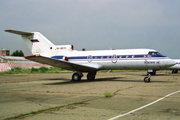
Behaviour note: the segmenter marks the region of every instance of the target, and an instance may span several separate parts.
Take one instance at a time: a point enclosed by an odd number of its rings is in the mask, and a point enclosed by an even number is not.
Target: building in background
[[[32,61],[28,60],[23,57],[10,56],[10,50],[6,49],[1,49],[0,52],[0,72],[10,70],[13,68],[18,67],[25,69],[31,69],[32,67],[37,68],[44,66],[45,67],[49,67],[47,68],[51,67],[51,66],[44,64],[39,63]]]
[[[1,49],[0,52],[0,56],[10,56],[10,50],[6,49]]]
[[[13,68],[18,67],[25,69],[31,69],[32,67],[37,68],[44,66],[42,67],[49,67],[47,68],[51,67],[51,66],[44,64],[39,63],[25,59],[24,57],[20,57],[8,56],[0,56],[0,72],[10,70]]]

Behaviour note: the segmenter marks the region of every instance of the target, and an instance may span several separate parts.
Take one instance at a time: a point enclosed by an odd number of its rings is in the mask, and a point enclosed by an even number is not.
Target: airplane
[[[177,63],[175,65],[168,68],[166,69],[168,70],[172,70],[173,75],[174,74],[179,72],[177,71],[180,70],[180,59],[171,59],[173,60]]]
[[[87,72],[87,79],[90,80],[94,80],[96,75],[97,71],[102,70],[148,70],[148,72],[152,72],[155,68],[156,70],[165,69],[171,66],[175,65],[175,61],[174,61],[168,57],[161,55],[158,51],[151,49],[128,49],[108,50],[104,50],[84,51],[80,51],[74,50],[74,46],[72,45],[55,45],[51,42],[39,32],[26,32],[22,31],[12,30],[8,29],[10,30],[5,30],[5,32],[13,33],[16,34],[21,35],[23,39],[33,54],[24,58],[37,62],[50,65],[56,67],[62,68],[67,70],[76,71],[72,76],[72,81],[80,81],[83,75],[83,72]],[[147,75],[149,76],[145,77],[144,78],[144,82],[150,82],[151,73]]]
[[[178,70],[180,70],[180,59],[173,59],[171,60],[175,61],[176,64],[175,65],[168,68],[165,69],[167,70],[172,70],[172,74],[178,73]],[[152,70],[151,72],[147,72],[147,76],[148,74],[155,75],[156,75],[156,71],[159,71],[157,70]]]

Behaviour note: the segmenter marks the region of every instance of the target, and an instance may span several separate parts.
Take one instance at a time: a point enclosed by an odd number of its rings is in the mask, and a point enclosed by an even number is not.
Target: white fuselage
[[[150,49],[124,49],[122,50],[108,50],[88,51],[76,51],[74,50],[70,52],[70,51],[64,52],[66,51],[61,52],[61,51],[56,54],[55,56],[51,56],[51,58],[58,59],[63,59],[66,57],[69,62],[71,62],[80,64],[85,65],[85,64],[92,65],[92,66],[95,65],[99,68],[101,68],[98,70],[117,70],[136,69],[141,70],[154,69],[158,70],[160,69],[164,69],[171,66],[175,64],[176,63],[169,58],[165,56],[159,55],[150,55],[147,53],[152,52],[157,52],[157,51]]]

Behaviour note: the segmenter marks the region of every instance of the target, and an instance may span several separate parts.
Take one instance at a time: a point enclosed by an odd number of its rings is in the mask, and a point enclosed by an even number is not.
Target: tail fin
[[[50,55],[52,52],[52,48],[54,48],[54,44],[52,43],[45,37],[40,33],[38,32],[27,32],[12,30],[6,30],[4,31],[16,34],[21,35],[23,39],[31,51],[33,55]]]

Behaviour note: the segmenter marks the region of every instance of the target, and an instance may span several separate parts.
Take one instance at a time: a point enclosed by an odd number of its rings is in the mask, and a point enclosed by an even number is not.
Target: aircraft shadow
[[[153,76],[176,76],[174,75],[179,76],[176,74],[157,74],[155,75],[150,75]],[[149,76],[144,74],[142,75],[140,76]]]
[[[48,83],[44,85],[54,85],[67,84],[79,84],[83,83],[92,82],[107,81],[121,81],[119,80],[114,80],[122,77],[113,77],[111,78],[98,78],[94,80],[90,80],[82,79],[81,81],[77,82],[73,81],[70,79],[66,79],[62,78],[64,79],[59,78],[55,79],[47,79],[50,80],[62,80],[60,81],[64,80],[67,80],[67,82],[62,82]]]
[[[69,80],[71,79],[61,78],[52,78],[50,79],[41,79],[44,80],[59,80],[57,81],[62,80]]]
[[[144,81],[142,80],[122,80],[124,79],[120,80],[119,79],[124,77],[112,77],[110,78],[98,78],[94,80],[88,80],[82,79],[81,81],[77,82],[75,82],[69,79],[61,79],[59,78],[55,79],[57,78],[53,79],[47,79],[50,80],[62,80],[60,81],[65,80],[67,81],[61,82],[56,82],[44,84],[45,85],[57,85],[72,84],[80,84],[84,83],[97,82],[101,82],[102,80],[102,82],[106,81],[119,82],[140,82],[146,84],[150,84],[148,83],[144,83]],[[155,83],[153,82],[160,83],[173,83],[173,81],[153,81],[153,80],[149,83]]]

